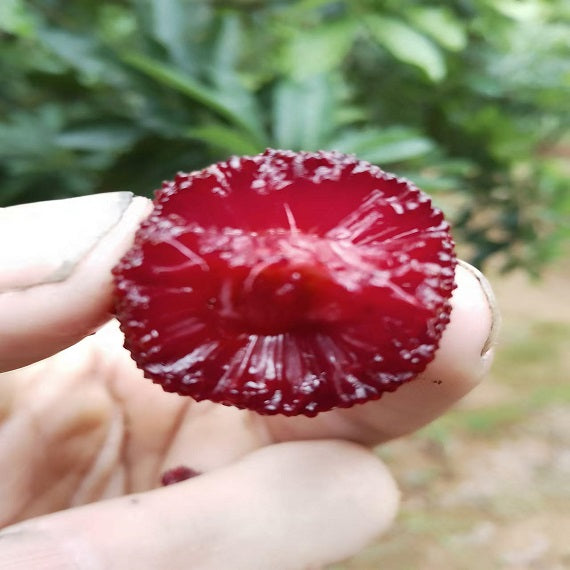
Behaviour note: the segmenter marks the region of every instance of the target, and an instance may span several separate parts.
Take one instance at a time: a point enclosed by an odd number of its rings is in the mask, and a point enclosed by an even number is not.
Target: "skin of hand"
[[[269,417],[168,394],[144,378],[122,346],[121,334],[112,318],[112,268],[129,247],[139,222],[150,212],[150,201],[121,192],[0,209],[0,424],[0,569],[50,570],[195,569],[316,569],[353,555],[388,528],[396,515],[399,497],[395,482],[370,447],[412,432],[433,420],[477,385],[490,366],[498,316],[488,283],[476,270],[463,263],[457,268],[452,317],[434,361],[416,380],[375,402],[308,418]],[[183,464],[203,474],[168,487],[159,486],[162,472]]]

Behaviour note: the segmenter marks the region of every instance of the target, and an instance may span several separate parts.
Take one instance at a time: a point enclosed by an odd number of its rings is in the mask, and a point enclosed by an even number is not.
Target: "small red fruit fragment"
[[[170,469],[164,472],[161,478],[161,485],[166,486],[171,485],[200,475],[200,472],[186,466],[182,465]]]
[[[372,400],[414,378],[433,358],[449,316],[456,261],[448,225],[427,196],[411,183],[354,157],[334,152],[299,152],[268,150],[259,156],[234,157],[198,172],[180,173],[157,192],[152,213],[137,232],[134,245],[114,269],[116,288],[116,313],[126,338],[125,346],[146,376],[170,392],[254,410],[262,414],[309,415]]]

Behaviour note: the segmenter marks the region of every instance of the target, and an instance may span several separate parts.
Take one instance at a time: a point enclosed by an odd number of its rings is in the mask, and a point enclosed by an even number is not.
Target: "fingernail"
[[[120,220],[132,201],[134,195],[130,192],[115,192],[14,206],[0,210],[0,268],[0,292],[21,290],[42,284],[64,281],[71,275],[75,267],[87,254]]]
[[[497,340],[500,327],[501,317],[496,298],[491,285],[482,272],[470,264],[462,260],[458,260],[458,264],[472,274],[479,283],[487,302],[491,315],[491,325],[489,333],[481,351],[481,355],[489,360],[491,359],[491,352]]]

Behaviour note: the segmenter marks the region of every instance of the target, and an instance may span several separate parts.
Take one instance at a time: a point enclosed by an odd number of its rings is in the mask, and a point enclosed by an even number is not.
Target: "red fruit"
[[[145,375],[168,391],[257,411],[262,414],[309,415],[372,400],[414,378],[433,358],[450,313],[450,298],[454,285],[455,258],[448,225],[426,196],[411,183],[348,155],[327,151],[312,153],[269,150],[254,157],[235,157],[198,172],[180,173],[155,194],[154,211],[137,232],[134,245],[114,269],[117,296],[116,313],[126,337],[126,346]]]
[[[200,475],[200,472],[186,466],[182,465],[166,470],[161,477],[161,485],[166,486],[171,485]]]

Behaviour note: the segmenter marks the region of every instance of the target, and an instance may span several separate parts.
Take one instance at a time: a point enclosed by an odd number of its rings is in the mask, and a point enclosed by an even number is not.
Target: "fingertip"
[[[263,448],[253,453],[242,462],[245,467],[249,461],[256,464],[254,471],[258,489],[267,489],[268,502],[278,505],[268,510],[278,513],[289,506],[291,512],[302,515],[301,520],[295,522],[296,542],[300,550],[306,548],[305,556],[309,557],[315,545],[315,532],[324,519],[332,522],[329,528],[322,527],[321,557],[326,558],[328,552],[332,557],[319,563],[330,563],[354,554],[388,529],[396,517],[400,500],[400,493],[394,478],[376,454],[356,443],[340,440],[320,440],[316,441],[287,442]],[[304,529],[297,527],[302,519],[308,526]]]
[[[0,209],[0,243],[10,243],[12,247],[5,247],[0,250],[0,292],[18,291],[42,284],[64,281],[73,271],[75,267],[86,255],[121,219],[133,200],[133,194],[129,192],[113,192],[66,199],[31,203]]]
[[[498,327],[498,311],[490,285],[482,274],[465,262],[461,262],[456,269],[456,288],[451,299],[452,309],[450,322],[444,332],[434,359],[418,377],[401,387],[394,393],[385,395],[377,404],[378,420],[374,422],[379,428],[375,442],[378,443],[410,433],[433,421],[473,390],[483,379],[488,372],[492,363]]]
[[[3,287],[0,293],[0,371],[12,370],[49,356],[73,344],[92,332],[111,317],[113,280],[110,271],[130,245],[137,227],[150,211],[150,201],[140,197],[127,197],[128,193],[112,193],[66,200],[26,205],[7,213],[3,211],[4,220],[13,220],[8,226],[21,227],[20,238],[15,240],[2,280]],[[39,223],[46,217],[50,222]]]
[[[450,321],[444,332],[434,359],[419,376],[392,394],[388,394],[380,405],[384,407],[388,419],[383,422],[384,435],[380,441],[412,432],[434,420],[474,389],[484,378],[491,366],[498,327],[498,311],[490,285],[480,272],[465,262],[461,262],[456,269],[456,288],[451,299],[452,309]],[[390,418],[394,426],[390,428]]]
[[[488,371],[491,363],[500,324],[500,316],[496,300],[489,282],[481,272],[466,262],[460,261],[456,270],[456,288],[451,299],[452,307],[451,320],[443,334],[435,359],[428,367],[423,375],[432,378],[453,379],[455,384],[461,384],[462,391],[466,393],[482,379]]]

